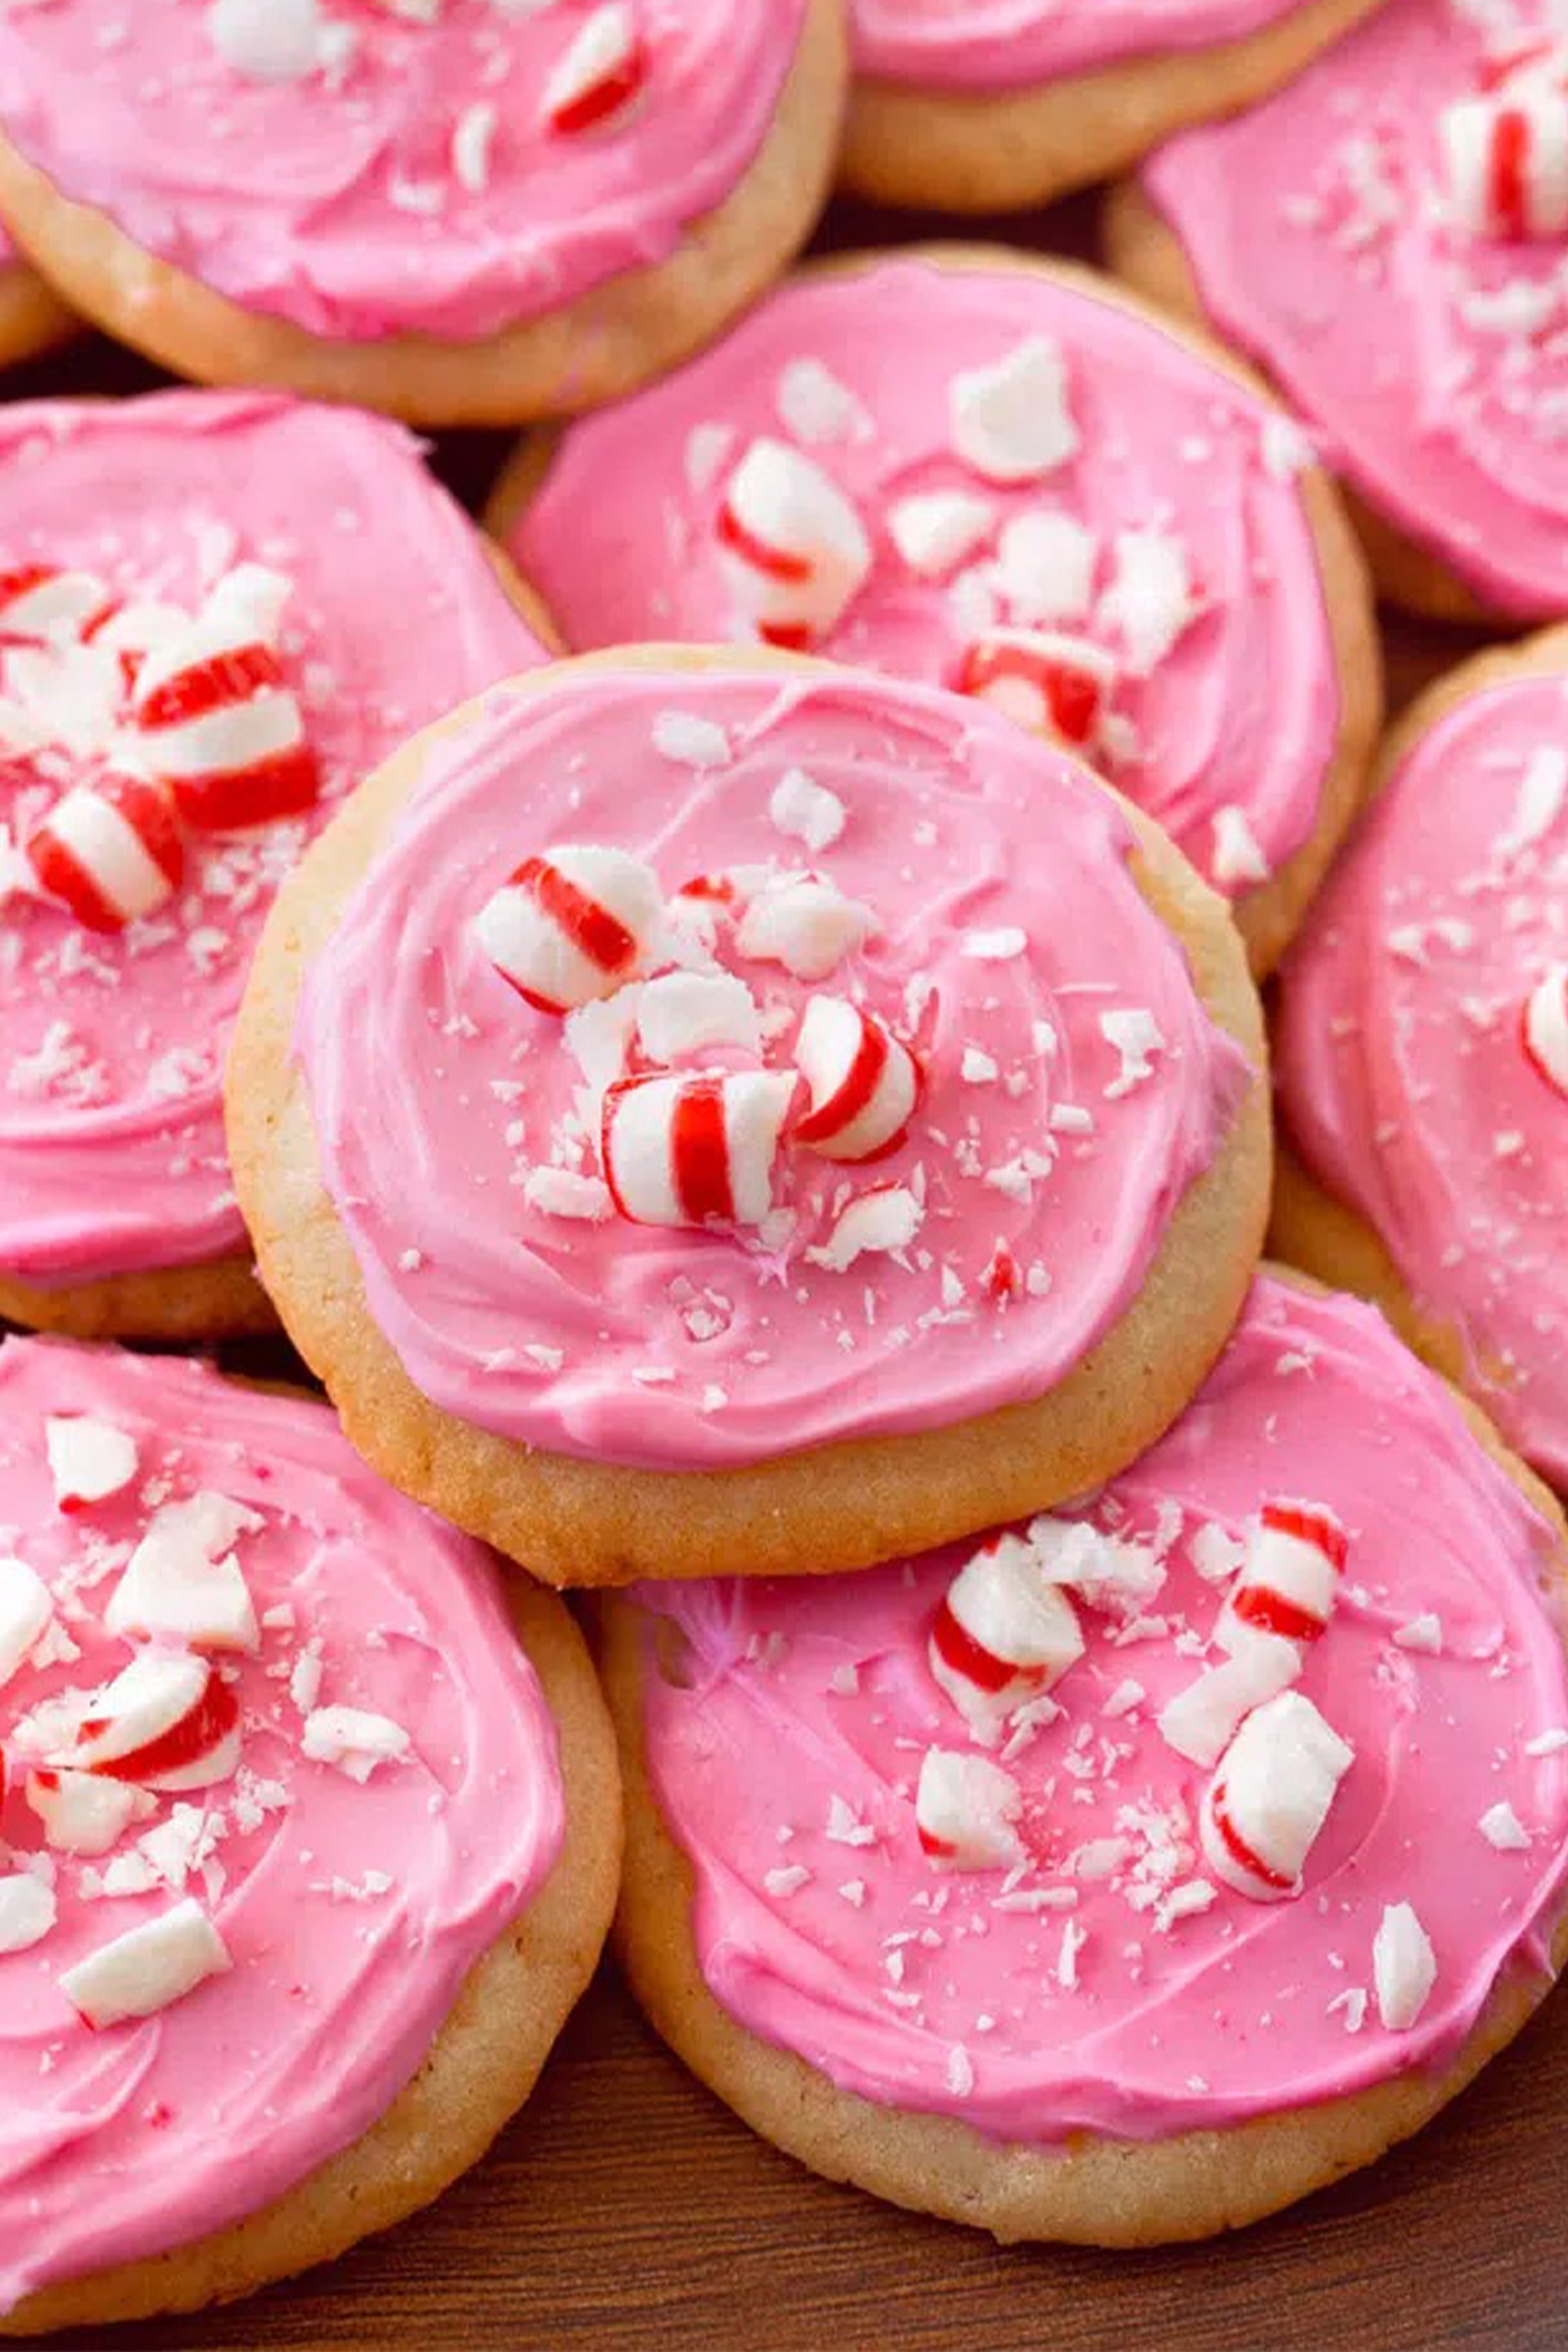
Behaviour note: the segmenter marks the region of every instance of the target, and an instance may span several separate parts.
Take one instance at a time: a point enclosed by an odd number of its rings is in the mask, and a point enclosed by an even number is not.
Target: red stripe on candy
[[[1042,695],[1054,731],[1067,742],[1082,745],[1089,741],[1099,721],[1101,699],[1100,683],[1087,671],[1041,656],[1027,647],[1003,643],[973,647],[966,658],[958,682],[960,692],[976,695],[1001,680],[1015,678],[1033,686]]]
[[[47,893],[62,901],[86,929],[108,934],[125,928],[125,917],[101,891],[94,879],[71,850],[44,826],[30,838],[27,854],[40,883]]]
[[[965,1629],[944,1598],[933,1621],[931,1638],[939,1657],[951,1670],[987,1693],[1000,1693],[1026,1670],[995,1656]]]
[[[861,1016],[861,1039],[844,1080],[825,1102],[801,1122],[796,1131],[799,1141],[808,1144],[832,1136],[848,1126],[867,1108],[890,1058],[887,1036],[879,1023]]]
[[[1266,1885],[1283,1891],[1289,1891],[1296,1881],[1275,1871],[1259,1858],[1236,1830],[1225,1809],[1226,1788],[1223,1783],[1215,1788],[1211,1804],[1212,1817],[1228,1851],[1238,1865]]]
[[[137,1782],[177,1771],[212,1751],[230,1732],[238,1719],[239,1705],[232,1689],[212,1671],[200,1702],[188,1714],[159,1737],[120,1757],[88,1767],[99,1776]],[[82,1725],[77,1742],[85,1742],[108,1728],[106,1718],[96,1718]]]
[[[685,1216],[698,1223],[715,1219],[733,1221],[734,1210],[725,1125],[722,1085],[718,1078],[695,1079],[682,1087],[675,1099],[671,1137],[671,1164],[673,1187]]]
[[[196,829],[215,832],[243,830],[304,813],[315,805],[320,790],[320,771],[315,752],[304,743],[239,768],[168,778],[169,787],[180,815]]]
[[[630,963],[636,954],[636,941],[618,919],[576,885],[546,859],[536,857],[529,860],[512,875],[513,884],[529,892],[539,906],[586,958],[608,975]]]
[[[260,690],[282,683],[282,670],[272,648],[258,643],[223,652],[189,666],[154,688],[137,711],[137,725],[149,731],[186,722],[248,701]]]
[[[1264,1526],[1308,1543],[1324,1554],[1336,1573],[1343,1570],[1348,1554],[1348,1538],[1336,1520],[1326,1513],[1301,1505],[1276,1502],[1265,1502],[1260,1515]]]
[[[1261,1586],[1243,1586],[1231,1605],[1234,1617],[1261,1630],[1290,1640],[1311,1641],[1324,1631],[1322,1619],[1276,1591]]]
[[[1531,131],[1526,116],[1512,107],[1500,112],[1494,125],[1490,159],[1490,206],[1507,236],[1520,240],[1527,235],[1526,201],[1526,175]]]
[[[811,578],[812,567],[809,559],[775,549],[755,538],[740,520],[728,502],[719,508],[716,528],[719,541],[754,568],[779,581],[800,583]]]
[[[599,125],[625,106],[639,91],[647,73],[647,53],[639,44],[631,51],[624,64],[575,99],[556,108],[550,118],[555,131],[573,136]]]

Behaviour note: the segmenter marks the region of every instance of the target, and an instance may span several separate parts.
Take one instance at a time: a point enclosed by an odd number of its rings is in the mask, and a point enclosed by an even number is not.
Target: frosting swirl
[[[173,393],[119,402],[18,402],[0,410],[0,462],[6,478],[6,563],[39,560],[96,575],[113,595],[192,607],[233,564],[258,560],[287,579],[282,659],[321,771],[322,804],[301,818],[190,845],[184,887],[150,919],[110,936],[85,932],[66,909],[37,896],[18,861],[0,861],[0,1270],[43,1288],[203,1261],[244,1248],[244,1229],[227,1183],[220,1064],[254,945],[278,883],[337,800],[402,738],[461,695],[540,659],[539,647],[499,588],[477,534],[426,472],[408,434],[374,418],[267,397]],[[8,690],[0,651],[0,825],[24,834],[84,766],[65,743],[87,709],[76,671],[43,707],[53,752],[43,766],[5,755],[31,740]]]
[[[856,54],[861,72],[877,78],[936,91],[996,91],[1059,79],[1132,59],[1155,61],[1167,53],[1201,49],[1243,39],[1293,12],[1299,0],[1090,0],[1090,6],[1060,0],[854,0]]]
[[[6,1545],[51,1593],[52,1625],[0,1695],[7,1769],[0,1884],[20,1875],[51,1891],[54,1918],[42,1939],[0,1959],[0,2312],[43,2286],[156,2253],[225,2227],[291,2188],[381,2116],[422,2061],[469,1969],[544,1882],[563,1844],[564,1809],[554,1728],[534,1671],[515,1642],[490,1556],[390,1491],[363,1468],[321,1405],[237,1390],[196,1364],[12,1339],[0,1349],[0,1469],[6,1495]],[[25,1789],[41,1725],[80,1716],[79,1696],[121,1672],[132,1652],[105,1628],[120,1571],[159,1512],[205,1489],[242,1513],[234,1555],[259,1629],[255,1654],[222,1657],[222,1685],[238,1700],[242,1758],[232,1776],[196,1792],[148,1799],[116,1846],[90,1859],[49,1846]],[[60,1982],[87,1955],[187,1897],[202,1907],[226,1944],[231,1966],[156,2013],[92,2033],[76,2013]],[[131,1482],[84,1512],[58,1508],[46,1458],[46,1421],[62,1415],[107,1424],[136,1450]],[[330,1761],[309,1726],[344,1707],[377,1716],[408,1735],[408,1747],[361,1781]]]
[[[505,0],[446,0],[434,8],[392,11],[377,0],[343,0],[328,18],[308,0],[253,0],[204,10],[181,0],[65,0],[48,8],[0,11],[0,121],[9,140],[69,198],[104,212],[139,246],[243,305],[320,336],[361,341],[413,330],[457,341],[479,339],[552,311],[615,275],[668,258],[687,228],[728,197],[763,146],[805,20],[805,0],[634,0],[630,6],[511,7]],[[564,131],[552,121],[558,76],[576,85],[575,46],[585,41],[588,64],[612,55],[594,34],[597,21],[630,42],[637,76],[623,104]],[[293,36],[267,23],[274,8]]]
[[[606,660],[485,698],[422,744],[414,794],[306,977],[295,1040],[325,1183],[363,1274],[371,1314],[423,1394],[463,1420],[547,1450],[662,1468],[751,1462],[850,1435],[937,1426],[1043,1392],[1077,1361],[1135,1291],[1177,1205],[1217,1151],[1249,1083],[1244,1056],[1206,1015],[1179,946],[1133,883],[1131,828],[1099,784],[994,713],[927,690],[825,671],[615,667]],[[860,937],[802,976],[726,912],[672,932],[652,957],[739,984],[751,1050],[715,1048],[719,1065],[787,1072],[802,1008],[817,992],[862,1006],[911,1042],[924,1066],[924,1094],[903,1139],[865,1172],[785,1145],[767,1216],[733,1230],[672,1231],[613,1215],[597,1160],[604,1088],[623,1076],[637,983],[608,1015],[612,1041],[527,1006],[491,965],[474,920],[520,861],[564,843],[606,845],[647,860],[667,897],[692,879],[757,894],[809,873]],[[896,1229],[849,1240],[865,1195]],[[714,1064],[702,1047],[652,1057],[694,1071]],[[1019,841],[1050,841],[1051,855],[1019,864]]]
[[[1503,613],[1550,618],[1562,611],[1568,473],[1560,418],[1567,383],[1560,240],[1490,240],[1458,225],[1441,153],[1443,110],[1492,83],[1510,59],[1552,34],[1552,11],[1529,0],[1482,10],[1451,0],[1391,0],[1280,91],[1241,115],[1179,136],[1145,165],[1143,186],[1182,243],[1211,319],[1269,371],[1291,403],[1322,433],[1331,460],[1372,504]]]
[[[1227,1352],[1182,1421],[1087,1511],[1088,1522],[1158,1556],[1166,1581],[1138,1618],[1084,1617],[1087,1649],[1000,1757],[1021,1788],[1022,1862],[1007,1872],[934,1869],[917,1842],[913,1789],[923,1750],[966,1747],[965,1726],[927,1668],[927,1633],[963,1549],[850,1577],[642,1588],[645,1747],[655,1797],[695,1875],[692,1930],[707,1986],[731,2018],[864,2097],[899,2108],[950,2114],[999,2139],[1039,2146],[1080,2131],[1148,2140],[1304,2106],[1450,2059],[1507,1966],[1543,1967],[1568,1866],[1568,1680],[1550,1578],[1554,1536],[1472,1435],[1443,1385],[1402,1348],[1372,1309],[1263,1277]],[[1309,1650],[1300,1686],[1355,1753],[1294,1899],[1255,1903],[1218,1883],[1198,1850],[1194,1814],[1205,1777],[1160,1737],[1155,1716],[1198,1671],[1229,1563],[1262,1496],[1284,1489],[1331,1507],[1348,1534],[1349,1556],[1332,1623]],[[1431,1942],[1436,1977],[1414,2023],[1391,2029],[1372,1990],[1373,1943],[1384,1907],[1410,1904]],[[656,1623],[683,1634],[685,1657],[669,1681],[654,1664]],[[1511,1806],[1521,1837],[1498,1844],[1477,1825],[1494,1806]]]
[[[1331,882],[1313,927],[1286,967],[1277,1033],[1278,1096],[1291,1138],[1316,1177],[1377,1231],[1421,1311],[1457,1330],[1469,1356],[1469,1377],[1514,1443],[1556,1483],[1568,1482],[1568,1211],[1558,1179],[1568,1099],[1531,1054],[1525,1020],[1534,992],[1568,956],[1568,769],[1561,747],[1567,681],[1562,671],[1517,674],[1468,694],[1408,744]]]
[[[720,532],[728,488],[745,452],[781,435],[849,500],[870,540],[865,577],[816,647],[835,659],[944,684],[959,679],[968,648],[999,624],[1070,632],[1113,677],[1095,758],[1172,834],[1198,869],[1232,895],[1274,873],[1313,835],[1342,710],[1315,543],[1296,476],[1311,454],[1282,415],[1090,279],[1023,267],[962,266],[895,258],[797,280],[776,291],[713,350],[663,383],[572,426],[510,538],[514,552],[576,649],[671,635],[719,643],[744,634]],[[1007,485],[983,479],[955,445],[955,387],[1041,339],[1062,354],[1069,426],[1041,477]],[[924,544],[946,525],[959,534],[949,552]]]

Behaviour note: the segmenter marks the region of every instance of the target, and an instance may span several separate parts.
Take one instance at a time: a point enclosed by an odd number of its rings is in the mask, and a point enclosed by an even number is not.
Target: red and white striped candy
[[[319,770],[297,697],[287,684],[274,642],[287,586],[258,566],[247,564],[219,582],[199,616],[148,652],[139,667],[132,702],[132,724],[148,767],[167,784],[181,815],[197,830],[244,830],[301,813],[315,804],[320,787]]]
[[[766,436],[753,442],[729,481],[717,522],[719,559],[739,611],[766,643],[799,650],[816,643],[834,627],[873,569],[873,549],[855,508],[824,469],[793,447]]]
[[[1217,1637],[1227,1650],[1236,1648],[1238,1629],[1276,1635],[1300,1644],[1313,1641],[1324,1631],[1332,1613],[1348,1548],[1345,1532],[1336,1515],[1326,1507],[1277,1499],[1265,1502],[1257,1521],[1249,1527],[1242,1567],[1224,1611]]]
[[[189,1654],[146,1651],[137,1656],[97,1697],[77,1728],[74,1747],[46,1758],[49,1765],[101,1775],[170,1792],[204,1788],[231,1777],[239,1761],[238,1702],[208,1660]]]
[[[1115,676],[1114,663],[1101,649],[1084,639],[1055,632],[995,628],[977,638],[964,656],[956,683],[958,691],[987,702],[1023,726],[1075,751],[1091,746],[1098,738]]]
[[[1540,1075],[1560,1093],[1568,1095],[1568,964],[1555,967],[1536,985],[1526,1004],[1522,1018],[1522,1036],[1526,1053]]]
[[[177,890],[185,870],[184,847],[169,797],[160,785],[137,777],[108,771],[69,790],[32,831],[25,845],[25,854],[42,889],[64,903],[84,927],[111,933],[151,913]]]
[[[928,1660],[933,1679],[964,1716],[975,1740],[992,1745],[1006,1716],[1024,1703],[1049,1691],[1083,1653],[1085,1645],[1074,1607],[1062,1589],[1044,1581],[1033,1548],[1016,1535],[997,1536],[971,1556],[952,1582],[933,1621],[928,1643]]]
[[[633,976],[656,931],[663,904],[658,878],[643,862],[617,849],[592,845],[567,845],[525,861],[479,913],[474,932],[493,964],[533,1007],[547,1014],[561,1014],[611,995]]]
[[[1300,1893],[1303,1866],[1327,1816],[1339,1782],[1353,1762],[1353,1751],[1331,1728],[1310,1700],[1296,1691],[1286,1691],[1252,1712],[1234,1737],[1202,1802],[1199,1836],[1208,1864],[1224,1883],[1254,1901],[1277,1901]]]
[[[865,1163],[887,1156],[901,1144],[920,1098],[921,1079],[915,1059],[881,1019],[839,997],[815,996],[808,1004],[796,1041],[795,1060],[810,1088],[811,1108],[795,1128],[795,1141],[831,1160]]]
[[[186,1996],[209,1976],[226,1971],[233,1965],[220,1933],[193,1898],[187,1898],[101,1946],[59,1977],[59,1987],[90,2029],[101,2030],[125,2021],[149,2016]]]
[[[602,1170],[617,1211],[631,1222],[663,1227],[699,1227],[712,1223],[760,1226],[772,1206],[772,1175],[778,1140],[797,1083],[792,1073],[744,1072],[630,1078],[611,1086],[604,1098],[601,1142]]]
[[[934,1861],[959,1869],[980,1870],[1010,1867],[1022,1859],[1023,1849],[1014,1824],[1021,1809],[1021,1792],[1011,1776],[983,1757],[932,1748],[922,1761],[916,1794],[917,1835],[922,1851]]]
[[[1458,101],[1443,110],[1439,125],[1452,206],[1461,226],[1474,236],[1510,241],[1559,237],[1568,231],[1568,91],[1545,81]]]
[[[109,600],[103,584],[89,573],[65,570],[46,563],[0,565],[0,644],[8,641],[37,644],[80,639],[89,633],[89,624],[108,608]]]
[[[609,0],[588,18],[550,76],[543,93],[543,113],[552,131],[568,137],[594,129],[620,115],[642,91],[648,70],[648,55],[638,32],[633,8],[623,0]]]

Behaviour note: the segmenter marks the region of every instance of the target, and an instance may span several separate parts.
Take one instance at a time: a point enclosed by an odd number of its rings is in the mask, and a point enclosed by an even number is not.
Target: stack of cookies
[[[0,18],[0,348],[32,354],[78,314],[203,386],[65,399],[46,375],[0,407],[0,2334],[193,2308],[327,2258],[437,2193],[523,2103],[611,1929],[645,2011],[683,2060],[761,2133],[830,2177],[1008,2238],[1141,2246],[1272,2213],[1418,2129],[1523,2025],[1568,1954],[1568,1416],[1557,1158],[1568,1112],[1568,630],[1454,667],[1385,736],[1377,595],[1489,630],[1568,616],[1562,548],[1568,62],[1541,8],[1502,26],[1445,0],[1203,0],[1088,8],[839,0],[54,0]],[[956,214],[1028,204],[1138,165],[1109,200],[1113,279],[1007,231],[793,262],[830,186]],[[407,426],[502,425],[483,532],[439,484]],[[262,1387],[166,1350],[248,1339]]]

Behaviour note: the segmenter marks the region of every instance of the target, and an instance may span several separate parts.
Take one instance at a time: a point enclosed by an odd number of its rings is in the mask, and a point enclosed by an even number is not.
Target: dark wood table
[[[428,2213],[325,2270],[226,2310],[114,2332],[101,2340],[125,2352],[205,2352],[220,2346],[430,2347],[430,2352],[535,2352],[576,2345],[605,2352],[1568,2352],[1568,2259],[1560,2209],[1568,2166],[1568,1997],[1550,2008],[1458,2106],[1410,2146],[1284,2217],[1219,2244],[1137,2256],[999,2248],[976,2234],[901,2213],[816,2179],[753,2136],[658,2045],[608,1964],[564,2034],[534,2098],[484,2162]],[[161,380],[128,355],[89,339],[6,381],[5,394],[138,391]],[[1391,689],[1400,701],[1469,646],[1459,636],[1399,625],[1389,636]],[[479,505],[507,445],[503,435],[444,436],[434,454],[441,472],[468,503]],[[991,233],[1039,250],[1088,251],[1093,215],[1082,202],[1039,220],[996,225]],[[832,215],[821,241],[827,248],[885,242],[891,221],[848,209]],[[940,222],[900,223],[903,236],[941,234]],[[274,1356],[251,1354],[246,1369],[286,1370]]]

